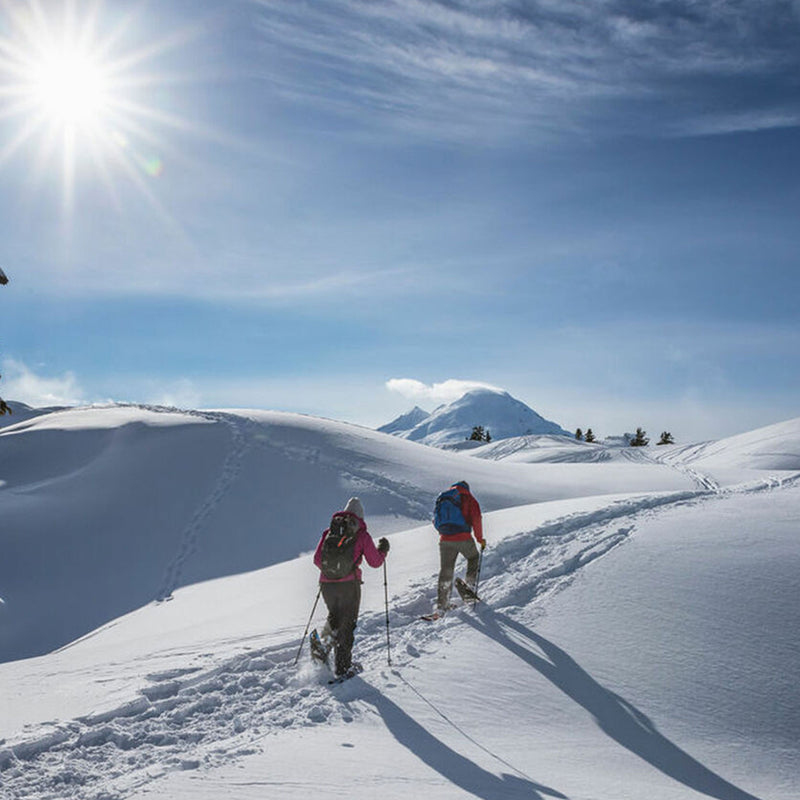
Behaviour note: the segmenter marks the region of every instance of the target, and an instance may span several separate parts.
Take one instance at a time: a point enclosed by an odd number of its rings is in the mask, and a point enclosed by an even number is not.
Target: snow
[[[569,436],[558,424],[545,419],[532,409],[506,392],[487,388],[471,390],[455,401],[437,408],[430,415],[416,407],[378,430],[436,447],[459,446],[470,436],[475,426],[481,426],[496,440],[523,435],[546,434]]]
[[[0,643],[15,659],[0,665],[0,798],[21,798],[304,798],[321,791],[332,797],[508,798],[794,800],[800,795],[800,649],[796,635],[800,625],[800,419],[715,443],[629,450],[557,441],[560,437],[523,437],[505,450],[442,451],[344,423],[276,412],[221,412],[109,406],[43,415],[0,432],[0,537],[6,557],[0,567]],[[388,663],[383,570],[366,569],[355,655],[366,667],[362,675],[333,688],[304,651],[294,665],[317,590],[310,552],[328,518],[352,493],[361,496],[372,535],[387,533],[392,546],[386,569],[392,665]],[[427,519],[434,496],[448,482],[466,477],[484,507],[487,539],[477,609],[460,608],[433,625],[417,618],[431,607],[438,564],[437,539]],[[76,635],[42,630],[49,613]],[[35,658],[16,657],[26,647],[41,650]],[[325,621],[321,600],[311,624]]]

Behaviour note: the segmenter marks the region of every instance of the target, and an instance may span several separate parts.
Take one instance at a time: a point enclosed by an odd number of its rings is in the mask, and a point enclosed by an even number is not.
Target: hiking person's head
[[[348,501],[344,509],[344,511],[351,513],[363,520],[364,518],[364,511],[362,503],[358,497],[351,497]]]

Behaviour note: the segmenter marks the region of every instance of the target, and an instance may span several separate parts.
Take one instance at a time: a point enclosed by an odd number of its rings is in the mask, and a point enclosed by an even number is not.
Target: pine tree
[[[588,428],[585,435],[585,441],[589,443],[593,443],[597,440],[591,428]]]
[[[486,430],[485,435],[485,442],[489,444],[492,440],[490,432],[487,428]]]
[[[674,444],[674,439],[671,433],[667,431],[663,431],[661,434],[661,437],[657,444],[662,445]]]
[[[477,425],[473,427],[470,437],[468,437],[470,441],[485,441],[485,434],[483,426]]]
[[[583,432],[581,428],[577,428],[576,432],[575,433],[575,439],[580,441],[583,440]]]
[[[630,446],[646,446],[649,444],[649,440],[646,436],[646,432],[640,427],[637,427],[635,436],[633,438],[630,442]]]

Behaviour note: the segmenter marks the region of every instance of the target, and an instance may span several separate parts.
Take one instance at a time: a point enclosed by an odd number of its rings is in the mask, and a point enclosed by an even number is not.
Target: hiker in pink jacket
[[[330,527],[323,532],[314,556],[314,563],[320,570],[320,584],[322,595],[328,609],[327,623],[319,639],[323,649],[317,649],[317,656],[326,661],[331,647],[335,650],[335,674],[342,677],[352,671],[352,650],[356,625],[360,606],[362,577],[360,565],[364,558],[370,567],[376,568],[382,565],[389,550],[389,542],[382,537],[376,547],[366,527],[363,507],[358,497],[352,497],[348,502],[344,510],[333,515]],[[312,642],[312,656],[315,649]]]

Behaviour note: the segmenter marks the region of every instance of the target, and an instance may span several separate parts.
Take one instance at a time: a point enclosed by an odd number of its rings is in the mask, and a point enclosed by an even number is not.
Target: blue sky
[[[377,426],[418,403],[429,409],[473,381],[501,387],[566,428],[591,427],[601,436],[644,426],[652,436],[669,429],[679,442],[716,438],[798,415],[800,185],[800,2],[595,2],[495,0],[279,0],[259,2],[39,3],[0,3],[0,262],[12,281],[0,290],[0,394],[36,404],[116,400],[210,407],[279,407]],[[53,51],[86,56],[92,66],[46,93],[38,65]],[[103,92],[92,106],[88,89],[102,80]]]

